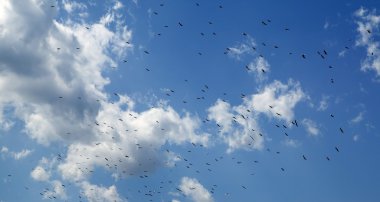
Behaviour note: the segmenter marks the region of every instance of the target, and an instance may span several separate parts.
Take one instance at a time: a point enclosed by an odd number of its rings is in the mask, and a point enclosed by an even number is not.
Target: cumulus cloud
[[[113,185],[107,188],[108,187],[98,186],[90,183],[86,181],[81,184],[81,186],[85,195],[89,202],[95,202],[99,201],[108,202],[122,202],[127,201],[121,198],[117,191],[116,186]]]
[[[0,90],[6,92],[0,98],[1,106],[9,106],[14,108],[14,115],[25,123],[25,131],[33,139],[42,144],[49,145],[52,141],[71,140],[81,137],[88,140],[93,132],[87,123],[92,123],[100,106],[96,100],[104,100],[108,97],[102,90],[109,80],[101,75],[103,69],[116,63],[109,54],[115,49],[115,53],[120,54],[121,48],[128,48],[119,42],[130,39],[130,31],[125,28],[112,32],[106,25],[99,22],[92,24],[90,30],[86,29],[84,24],[69,22],[59,22],[54,19],[56,11],[43,1],[25,1],[22,5],[13,1],[5,1],[0,7],[3,14],[0,18],[1,27],[1,38],[2,42],[0,46],[1,60]]]
[[[242,104],[236,106],[232,106],[228,103],[219,99],[208,110],[208,119],[215,121],[219,129],[219,133],[223,140],[227,143],[229,147],[227,151],[231,152],[236,149],[243,149],[247,150],[258,149],[262,149],[264,145],[264,137],[257,121],[261,115],[280,120],[291,122],[294,118],[294,109],[297,103],[304,99],[305,95],[302,90],[299,83],[290,79],[286,85],[279,81],[275,81],[265,86],[256,93],[245,97]]]
[[[39,181],[48,181],[51,175],[48,171],[47,171],[41,166],[37,166],[32,170],[31,175],[31,176],[34,180]]]
[[[54,180],[51,182],[50,183],[52,187],[52,190],[47,190],[44,192],[43,193],[43,198],[46,199],[51,199],[58,198],[63,200],[67,199],[67,196],[66,191],[61,181],[55,180]]]
[[[237,149],[243,149],[247,150],[258,149],[262,149],[264,141],[262,136],[261,131],[256,121],[256,114],[246,111],[252,108],[246,104],[249,103],[244,103],[240,105],[236,106],[232,106],[228,103],[219,99],[218,99],[215,104],[208,109],[208,119],[215,121],[219,129],[219,135],[228,146],[227,152],[231,152]]]
[[[207,146],[209,134],[198,132],[200,125],[200,119],[187,112],[180,114],[170,106],[162,105],[140,112],[134,111],[134,101],[127,96],[119,95],[115,104],[103,88],[111,81],[102,74],[108,68],[117,66],[117,60],[124,57],[133,46],[124,42],[131,40],[132,33],[125,24],[121,11],[122,4],[116,1],[99,20],[90,23],[70,17],[65,20],[56,20],[58,9],[51,7],[51,3],[41,0],[27,0],[22,2],[6,0],[0,4],[0,91],[3,92],[0,97],[0,123],[4,123],[4,109],[12,108],[11,115],[24,124],[24,130],[27,135],[38,143],[47,146],[58,141],[67,145],[67,154],[62,155],[62,161],[50,163],[44,157],[31,173],[32,179],[49,183],[55,190],[51,193],[45,193],[45,196],[66,196],[57,188],[58,181],[51,180],[52,170],[57,170],[64,180],[76,181],[76,185],[85,190],[89,199],[95,201],[101,197],[88,191],[89,187],[109,195],[110,199],[119,199],[115,187],[106,188],[85,183],[95,167],[105,168],[114,177],[126,177],[130,175],[138,175],[145,171],[151,171],[160,166],[164,166],[170,156],[166,157],[159,150],[165,144],[174,144],[178,145],[190,142]],[[69,0],[63,2],[64,9],[69,12],[79,9],[86,13],[87,7]],[[28,151],[23,151],[14,156],[20,158],[29,155]]]
[[[309,135],[314,136],[314,137],[319,135],[320,133],[318,126],[313,120],[307,119],[303,119],[302,122],[305,127],[305,128]]]
[[[69,146],[67,156],[64,162],[59,165],[59,169],[65,179],[74,180],[84,180],[96,166],[102,167],[121,177],[126,177],[130,175],[137,175],[147,171],[153,171],[156,167],[164,165],[164,162],[170,161],[170,156],[166,159],[158,152],[161,146],[165,144],[182,144],[186,142],[190,142],[207,146],[208,142],[208,134],[203,133],[199,135],[195,132],[200,125],[200,120],[195,117],[191,117],[188,113],[181,117],[174,109],[168,106],[154,108],[138,113],[125,106],[130,99],[121,99],[120,102],[104,104],[100,110],[96,122],[99,123],[98,130],[95,140],[87,144],[79,143],[74,143]],[[125,111],[121,110],[125,107]]]
[[[196,179],[195,178],[183,177],[181,180],[181,185],[180,183],[179,188],[185,196],[189,196],[194,202],[213,202],[214,200],[212,196],[208,190]]]
[[[269,117],[272,117],[289,122],[294,119],[294,108],[301,100],[305,99],[306,95],[302,90],[301,85],[297,82],[290,79],[287,84],[281,82],[276,80],[270,84],[266,86],[257,93],[252,95],[250,101],[250,105],[253,106],[254,110],[260,113],[263,113]]]
[[[355,12],[358,36],[356,42],[357,47],[358,46],[366,47],[367,55],[363,62],[362,60],[361,69],[363,71],[368,71],[370,70],[375,71],[377,77],[380,77],[380,59],[379,42],[374,37],[379,34],[380,15],[377,15],[376,10],[370,11],[362,7]]]

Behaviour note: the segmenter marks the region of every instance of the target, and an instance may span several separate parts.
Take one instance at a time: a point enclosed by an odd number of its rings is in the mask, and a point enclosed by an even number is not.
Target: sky
[[[1,0],[0,7],[0,202],[45,201],[131,202],[150,201],[162,202],[273,201],[320,201],[331,202],[378,201],[380,197],[380,128],[380,93],[380,3],[374,0],[358,1],[274,1],[114,0],[97,1],[93,0]]]

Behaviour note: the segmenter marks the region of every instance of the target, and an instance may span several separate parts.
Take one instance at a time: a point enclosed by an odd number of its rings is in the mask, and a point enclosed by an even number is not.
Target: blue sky
[[[0,3],[0,201],[168,201],[172,202],[253,201],[377,201],[380,197],[379,131],[379,106],[380,49],[379,38],[380,14],[378,1],[317,1],[313,2],[293,1],[122,1],[26,0],[22,2],[6,0]]]

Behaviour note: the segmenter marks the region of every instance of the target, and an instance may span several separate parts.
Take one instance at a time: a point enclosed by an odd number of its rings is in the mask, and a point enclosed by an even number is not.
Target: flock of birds
[[[218,163],[228,158],[224,154],[209,158],[209,160],[202,165],[198,165],[190,159],[192,157],[196,158],[196,155],[202,155],[202,153],[207,152],[203,145],[192,143],[189,148],[187,154],[175,157],[180,161],[176,163],[173,169],[182,169],[184,168],[192,170],[196,173],[207,172],[213,173],[214,168],[218,167]],[[136,191],[139,193],[146,196],[148,201],[156,201],[157,195],[164,194],[162,190],[166,187],[174,187],[178,192],[183,194],[183,190],[175,184],[173,179],[168,180],[165,176],[158,186],[150,185],[148,181],[144,181],[145,185]],[[86,158],[103,158],[105,166],[112,171],[117,171],[132,176],[137,176],[143,180],[150,177],[150,170],[144,170],[139,173],[128,173],[119,166],[125,159],[112,159],[107,156],[89,156]],[[289,137],[291,133],[288,128],[295,127],[299,127],[302,123],[296,120],[294,120],[289,123],[278,123],[274,124],[274,128],[282,128],[284,136]],[[210,88],[208,84],[204,84],[201,89],[202,95],[194,96],[194,101],[206,99],[206,94],[210,92]],[[235,123],[238,119],[249,120],[249,114],[254,112],[254,108],[246,108],[246,114],[239,114],[232,118]],[[58,197],[50,193],[54,190],[46,188],[39,193],[43,196],[54,200]],[[329,55],[328,50],[324,49],[322,50],[317,50],[315,54],[325,61]],[[110,130],[115,129],[111,123],[99,123],[95,120],[92,124],[96,127],[106,126]],[[173,88],[165,90],[164,94],[168,99],[177,92]],[[248,163],[233,157],[229,160],[238,165],[248,165]],[[208,189],[211,194],[217,193],[218,185],[214,184]],[[266,19],[259,22],[263,26],[271,26],[271,19]],[[186,23],[179,21],[176,25],[170,25],[180,29],[186,25]],[[264,55],[259,53],[259,47],[251,46],[252,51],[256,51],[257,55],[264,58]],[[306,53],[298,53],[301,60],[305,60],[310,59]],[[139,143],[135,143],[137,148],[142,150],[150,146]],[[310,156],[301,153],[299,156],[300,159],[305,161],[309,160]],[[226,55],[231,54],[231,48],[227,47],[220,51]],[[57,160],[60,161],[64,160],[64,153],[56,155]],[[125,131],[129,133],[138,133],[138,127]],[[332,155],[324,155],[325,161],[333,161]],[[78,167],[83,172],[93,172],[95,171],[82,167]],[[84,193],[81,192],[78,197],[79,201],[85,200]],[[344,134],[344,128],[338,127],[335,132]],[[333,149],[338,153],[341,152],[340,146],[336,145]],[[154,70],[150,68],[145,68],[145,72],[154,73]],[[274,110],[275,106],[268,103],[268,110]],[[182,100],[183,104],[191,104],[192,100]],[[203,123],[213,123],[207,118],[203,118]],[[149,55],[152,54],[149,50],[143,50],[143,54]],[[130,114],[130,119],[136,119],[138,115],[134,114]],[[246,99],[246,94],[241,92],[240,99]],[[171,153],[170,148],[163,148],[163,152]],[[291,28],[285,27],[282,29],[286,32],[291,32]],[[249,37],[248,32],[242,32],[242,37]],[[286,167],[280,167],[279,172],[286,172]],[[246,71],[253,71],[248,65],[244,67]],[[245,185],[241,185],[241,189],[245,190],[250,188]],[[261,46],[266,47],[271,46],[262,41]],[[62,96],[57,97],[62,101],[69,99]],[[67,184],[62,184],[62,188],[73,185],[69,183]],[[280,45],[271,45],[275,49],[279,49]],[[128,63],[127,58],[119,62],[122,63]],[[215,5],[219,9],[223,9],[223,5]],[[159,11],[153,11],[153,15],[159,15]],[[156,36],[161,37],[164,33],[156,33]],[[195,3],[194,6],[201,7],[201,3]],[[221,126],[215,123],[215,127],[219,130]],[[266,74],[265,69],[261,69],[261,74]],[[274,112],[278,117],[283,116],[278,112]],[[206,36],[205,32],[200,32],[200,36]],[[129,121],[121,118],[118,121],[123,122]],[[259,164],[259,160],[255,160],[251,163]],[[123,154],[126,159],[130,158],[128,154]],[[289,55],[298,55],[293,52],[288,52]],[[217,32],[209,32],[215,37]],[[197,52],[198,56],[202,56],[203,52]],[[329,114],[330,118],[335,118],[334,114]],[[335,83],[332,77],[330,80],[331,84]],[[30,187],[24,186],[25,190],[30,190]],[[119,93],[115,92],[114,96],[119,97]],[[75,49],[83,51],[80,47],[75,47]],[[189,83],[189,79],[184,79],[184,82]],[[162,3],[158,6],[163,7],[166,5]],[[165,28],[169,28],[169,25],[162,25]],[[226,98],[227,94],[226,92],[222,94]],[[251,129],[253,135],[256,129]],[[255,141],[254,137],[250,136],[253,142]],[[93,146],[98,146],[102,143],[97,143]],[[214,22],[208,21],[209,26]],[[367,30],[368,34],[371,34],[371,30]],[[90,27],[84,27],[85,29],[90,30]],[[328,68],[333,68],[333,65],[329,65]],[[280,154],[280,151],[276,151],[275,154]],[[232,193],[223,193],[227,196]],[[76,97],[81,101],[81,96]],[[270,152],[270,147],[265,149]],[[350,49],[347,45],[344,49]],[[228,102],[224,98],[222,102]],[[190,158],[185,156],[192,154]],[[7,177],[12,178],[11,173]],[[55,4],[50,7],[55,8]],[[58,52],[61,47],[57,47]],[[260,132],[259,136],[264,136]],[[122,152],[122,148],[117,148]],[[249,173],[251,176],[255,173]],[[195,186],[190,189],[196,189]],[[127,40],[125,43],[130,44]],[[159,126],[159,121],[156,121]],[[165,131],[165,128],[160,129]],[[102,132],[107,133],[107,131]]]

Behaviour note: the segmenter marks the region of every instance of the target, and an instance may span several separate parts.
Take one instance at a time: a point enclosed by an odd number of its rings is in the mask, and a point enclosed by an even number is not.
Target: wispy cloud
[[[325,111],[328,107],[329,106],[328,102],[329,100],[329,96],[327,96],[323,95],[321,100],[317,109],[319,111]]]
[[[18,152],[10,151],[7,147],[3,146],[0,151],[3,155],[9,156],[16,160],[20,160],[27,157],[28,156],[33,152],[32,150],[24,149]]]
[[[359,114],[350,120],[350,123],[355,124],[360,123],[364,118],[364,112],[359,112]]]
[[[262,57],[256,57],[254,60],[247,65],[248,69],[248,72],[253,73],[255,74],[256,80],[256,81],[261,82],[267,79],[268,75],[268,74],[270,71],[270,66],[267,60],[266,60]]]
[[[319,135],[320,133],[320,131],[318,127],[317,122],[316,124],[313,120],[309,119],[303,119],[302,122],[305,127],[306,130],[310,136],[314,136],[315,137]]]
[[[289,147],[296,148],[300,146],[301,144],[298,140],[289,138],[287,140],[286,138],[283,142],[284,145]]]

